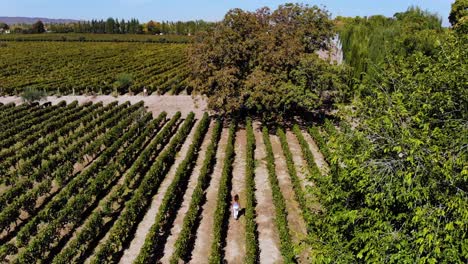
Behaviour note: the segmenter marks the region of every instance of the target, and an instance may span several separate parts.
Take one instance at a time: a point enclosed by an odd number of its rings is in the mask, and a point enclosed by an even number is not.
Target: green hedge
[[[298,178],[296,169],[286,136],[284,132],[281,128],[278,128],[277,133],[280,140],[284,155],[285,155],[286,163],[293,187],[296,200],[297,200],[301,208],[302,214],[308,225],[310,219],[310,211],[308,207],[307,201],[305,197],[304,191],[301,185],[299,177]]]
[[[246,224],[246,255],[244,261],[246,263],[257,263],[259,256],[259,251],[258,236],[256,220],[256,214],[255,209],[256,205],[255,190],[255,159],[254,155],[255,145],[255,138],[251,119],[247,117],[246,124],[247,141],[246,150],[246,172],[245,176],[246,196],[245,214]]]
[[[279,233],[280,243],[280,250],[283,257],[285,263],[296,263],[294,252],[294,248],[291,239],[288,226],[287,215],[287,211],[284,198],[282,194],[276,174],[275,167],[275,161],[268,130],[266,127],[263,127],[263,138],[266,149],[267,159],[268,178],[272,189],[273,202],[274,204],[276,214],[275,220],[277,228]]]
[[[233,121],[229,128],[229,133],[225,152],[225,156],[223,168],[218,191],[217,202],[214,218],[214,224],[213,231],[214,237],[211,246],[211,253],[209,257],[209,264],[217,264],[222,263],[223,255],[222,248],[223,250],[223,240],[226,236],[227,227],[226,225],[228,221],[229,215],[230,186],[232,175],[232,165],[234,158],[234,146],[236,125]]]
[[[171,228],[171,226],[183,201],[183,197],[185,193],[192,171],[195,166],[199,151],[210,122],[210,118],[206,112],[197,127],[190,146],[184,159],[177,168],[174,178],[167,189],[161,204],[156,215],[155,221],[146,236],[144,244],[134,263],[144,264],[153,261],[158,261],[162,255],[164,248],[164,243]]]
[[[162,153],[158,157],[146,174],[138,189],[134,193],[132,197],[125,205],[125,209],[121,214],[110,230],[108,239],[103,243],[100,244],[95,255],[91,258],[91,263],[112,263],[117,262],[123,250],[124,244],[128,243],[139,220],[148,207],[151,198],[158,189],[165,175],[174,161],[177,153],[191,129],[194,122],[195,115],[191,112],[181,127]]]
[[[192,195],[192,199],[188,210],[184,218],[182,228],[175,244],[175,249],[170,261],[171,264],[177,264],[181,259],[188,263],[190,253],[189,250],[190,246],[195,243],[196,233],[195,227],[197,219],[200,217],[202,210],[202,202],[205,197],[205,190],[209,185],[214,165],[216,161],[216,152],[222,128],[222,121],[217,120],[213,129],[211,141],[207,148],[203,164],[200,170],[200,174],[198,178],[197,184]]]

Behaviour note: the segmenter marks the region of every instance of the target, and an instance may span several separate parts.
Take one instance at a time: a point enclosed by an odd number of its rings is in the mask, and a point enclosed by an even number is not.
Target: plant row
[[[254,155],[255,147],[255,138],[252,125],[252,121],[249,117],[246,121],[246,133],[247,137],[246,154],[245,180],[246,200],[245,209],[246,229],[246,255],[244,259],[244,263],[258,263],[259,257],[259,249],[258,238],[255,209],[257,204],[255,196],[255,159]]]
[[[273,202],[275,209],[275,221],[277,229],[279,234],[280,242],[280,249],[283,259],[285,263],[295,263],[296,261],[294,253],[294,249],[289,230],[288,225],[286,204],[285,203],[284,197],[281,191],[277,177],[275,169],[275,160],[268,129],[265,127],[263,127],[262,132],[267,156],[266,156],[268,175],[269,182],[272,190]]]
[[[0,247],[0,259],[4,259],[7,255],[16,254],[19,247],[25,246],[31,237],[36,233],[41,221],[46,222],[51,221],[61,209],[63,206],[73,194],[78,192],[79,189],[86,185],[88,179],[92,172],[97,170],[105,165],[110,155],[101,156],[83,173],[80,173],[68,184],[64,188],[60,189],[57,195],[55,195],[51,201],[47,203],[44,201],[45,204],[39,213],[35,215],[30,219],[26,219],[23,225],[17,227],[18,231],[16,237],[16,241],[7,243]],[[125,109],[130,115],[123,119],[120,119],[118,124],[108,131],[114,136],[107,141],[102,138],[98,141],[105,146],[111,142],[114,143],[114,141],[127,131],[129,126],[133,123],[133,119],[140,113],[135,112],[134,109],[139,109],[141,105],[134,105]],[[67,166],[61,166],[54,171],[55,177],[62,178],[70,177],[74,174],[73,169],[73,163],[69,162]],[[81,146],[76,145],[70,150],[81,148]],[[60,156],[59,157],[64,158],[64,156]]]
[[[44,219],[46,224],[20,253],[13,263],[35,263],[35,259],[45,259],[48,253],[56,247],[64,237],[63,231],[68,230],[70,233],[83,219],[83,214],[92,207],[94,203],[107,194],[109,189],[121,176],[127,166],[135,159],[139,152],[133,150],[136,149],[141,149],[142,145],[146,139],[147,135],[140,132],[151,118],[151,114],[149,112],[144,118],[133,124],[129,130],[116,140],[104,155],[108,154],[111,158],[106,163],[104,168],[89,175],[86,188],[79,191],[69,199],[62,209],[56,213],[52,219]],[[132,152],[132,157],[125,163],[119,164],[126,152]],[[122,149],[122,152],[117,152]],[[89,173],[89,170],[84,171]]]
[[[29,129],[30,134],[23,131],[18,134],[11,135],[9,138],[4,140],[0,142],[0,147],[4,148],[0,153],[0,158],[4,159],[13,155],[19,150],[32,143],[41,137],[48,134],[52,131],[60,127],[64,122],[62,120],[69,117],[76,118],[84,112],[91,104],[91,103],[79,106],[77,101],[66,107],[66,110],[60,113],[53,115],[49,115],[47,120],[44,118],[45,123],[37,124]]]
[[[29,116],[32,115],[37,114],[38,110],[45,110],[48,108],[43,108],[39,106],[31,106],[27,104],[24,104],[16,108],[14,112],[13,110],[13,113],[5,115],[0,114],[0,130],[3,130],[9,127],[14,123],[20,123],[25,119],[29,119]]]
[[[281,128],[277,128],[277,134],[280,140],[282,149],[285,157],[287,166],[288,172],[290,176],[294,191],[295,198],[298,202],[301,208],[302,214],[307,223],[309,223],[310,215],[310,211],[308,206],[308,202],[306,199],[305,191],[302,187],[300,180],[297,174],[296,168],[294,164],[293,157],[291,152],[289,146],[285,133]]]
[[[216,159],[216,152],[222,128],[222,122],[218,119],[214,126],[210,143],[207,148],[202,166],[200,170],[200,174],[198,178],[197,183],[192,195],[189,207],[184,217],[182,228],[177,238],[173,255],[171,257],[170,262],[174,264],[178,263],[181,259],[188,263],[189,260],[191,247],[195,244],[196,222],[202,212],[202,201],[206,198],[205,191],[208,187],[211,179],[211,175]]]
[[[312,152],[311,151],[309,146],[303,135],[301,130],[298,125],[294,125],[293,127],[293,131],[296,136],[301,147],[302,153],[307,163],[309,171],[311,174],[312,179],[317,179],[321,177],[321,173],[320,170],[315,162],[315,160]]]
[[[51,184],[53,179],[48,178],[38,184],[32,189],[26,192],[17,199],[13,200],[0,214],[0,230],[2,230],[7,227],[8,227],[10,223],[18,218],[21,213],[21,211],[25,211],[32,215],[36,208],[34,207],[35,203],[31,203],[31,201],[35,201],[42,195],[46,193],[51,195],[50,190]],[[58,187],[63,187],[68,182],[68,178],[61,177],[59,180],[55,181],[55,185]],[[80,153],[73,147],[67,150],[76,153]],[[72,170],[72,167],[66,166],[61,168],[63,172],[63,168],[70,168],[67,170]],[[25,182],[32,185],[32,182],[28,180],[21,182],[21,183]],[[39,175],[35,175],[34,180],[37,179]],[[67,164],[71,164],[69,159]],[[85,143],[79,141],[76,143]],[[102,129],[106,129],[105,125]],[[43,169],[42,172],[46,172]],[[117,119],[119,116],[117,114]],[[9,198],[11,199],[11,195]]]
[[[3,70],[0,74],[0,94],[18,95],[26,88],[32,88],[46,91],[50,94],[68,94],[73,93],[82,94],[95,93],[108,94],[112,92],[123,93],[129,92],[138,93],[142,92],[145,86],[149,92],[163,93],[169,90],[180,92],[181,90],[177,83],[185,80],[188,72],[185,52],[187,45],[181,44],[112,43],[90,43],[50,42],[46,43],[36,42],[11,42],[0,55],[0,66]],[[128,87],[116,88],[115,83],[118,75],[126,73],[132,76],[132,81]],[[31,53],[31,50],[41,50],[41,53]],[[6,63],[13,60],[17,63]]]
[[[165,145],[171,137],[171,133],[176,126],[176,122],[180,119],[180,112],[178,112],[163,128],[140,154],[136,160],[126,172],[123,181],[113,190],[111,194],[100,202],[98,209],[93,212],[77,234],[57,256],[53,259],[53,263],[63,263],[80,262],[92,248],[91,248],[98,240],[104,236],[107,229],[119,215],[124,208],[125,202],[132,193],[135,187],[139,187],[133,183],[138,182],[148,170],[153,159],[161,145]],[[148,130],[155,130],[159,120],[167,114],[163,113],[156,120],[149,125]]]
[[[71,136],[66,139],[62,144],[57,144],[54,148],[48,147],[44,150],[44,153],[50,153],[51,157],[42,163],[40,167],[27,179],[22,179],[15,182],[14,186],[0,196],[0,209],[3,209],[6,204],[13,202],[11,201],[31,188],[35,180],[33,179],[51,178],[53,171],[61,166],[66,162],[75,162],[78,155],[87,143],[90,142],[97,137],[99,131],[104,132],[109,127],[113,125],[113,121],[119,120],[125,111],[120,111],[127,107],[127,104],[123,104],[117,107],[113,104],[110,104],[101,110],[105,110],[112,109],[98,119],[91,122],[77,131]],[[59,182],[63,182],[62,178]]]
[[[161,204],[158,209],[154,222],[146,236],[144,244],[139,253],[134,263],[139,263],[143,264],[152,261],[158,261],[163,253],[164,246],[164,242],[169,234],[170,228],[183,201],[183,197],[185,193],[187,186],[198,156],[198,153],[211,120],[206,112],[198,124],[184,160],[179,165],[176,170],[174,178],[166,191]]]
[[[2,149],[8,146],[12,146],[12,143],[17,142],[23,138],[31,132],[36,126],[40,126],[43,122],[55,116],[59,113],[65,111],[75,108],[77,106],[77,102],[75,102],[66,106],[66,102],[63,101],[57,105],[47,108],[48,111],[35,118],[30,119],[22,123],[17,124],[17,125],[5,130],[0,133],[0,145]]]
[[[209,263],[215,264],[222,263],[223,257],[223,249],[224,241],[227,236],[227,226],[229,215],[229,206],[231,186],[233,163],[235,154],[234,150],[235,134],[236,126],[235,122],[232,122],[229,128],[229,132],[225,152],[225,158],[223,162],[223,167],[218,190],[217,201],[214,217],[213,230],[213,240],[211,246],[211,253],[209,257]]]
[[[124,119],[116,126],[111,129],[106,134],[113,143],[111,147],[107,148],[89,167],[78,175],[57,194],[44,208],[24,225],[17,234],[15,244],[20,247],[25,246],[31,238],[31,237],[35,235],[42,223],[46,223],[57,217],[58,214],[70,198],[79,193],[87,186],[88,181],[93,179],[93,175],[97,173],[104,168],[109,161],[122,146],[115,142],[124,135],[129,135],[128,130],[134,122],[135,117],[141,114],[138,112],[134,112]]]
[[[59,144],[58,139],[65,137],[71,132],[78,128],[81,124],[90,122],[97,117],[95,115],[97,109],[102,108],[102,102],[88,106],[80,111],[65,117],[57,121],[49,123],[39,130],[34,133],[27,142],[18,146],[14,154],[5,160],[1,165],[8,168],[16,165],[21,160],[23,161],[21,165],[13,171],[17,173],[8,172],[8,175],[17,177],[30,175],[35,169],[39,167],[43,159],[43,150],[47,147],[55,144]],[[54,126],[59,129],[54,130]]]
[[[171,140],[167,146],[154,162],[142,181],[139,187],[134,191],[131,199],[125,203],[125,209],[111,228],[107,239],[99,245],[91,259],[91,263],[112,263],[117,262],[121,254],[125,244],[129,243],[129,240],[147,207],[152,197],[157,190],[165,175],[173,163],[176,155],[190,131],[193,125],[195,118],[194,113],[190,113],[175,135]]]

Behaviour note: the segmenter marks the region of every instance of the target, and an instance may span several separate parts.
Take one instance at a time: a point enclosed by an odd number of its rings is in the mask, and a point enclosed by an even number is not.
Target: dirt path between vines
[[[175,128],[175,132],[171,135],[169,140],[166,142],[170,142],[173,139],[176,132],[184,120],[182,116],[181,118],[177,120],[174,126],[171,130]],[[158,149],[157,153],[150,162],[154,162],[159,156],[161,153],[167,149],[169,144],[165,144],[162,148],[158,147]],[[85,263],[90,263],[91,260],[93,256],[99,248],[100,247],[96,247],[91,254],[89,254],[84,262]],[[97,244],[98,246],[106,242],[109,237],[110,233],[109,230],[104,236]],[[161,130],[165,129],[163,128],[168,125],[168,122],[167,119],[164,125],[161,129]],[[118,214],[122,214],[127,208],[124,207],[120,213]],[[141,176],[143,179],[147,172],[143,175]],[[135,190],[139,187],[138,186],[134,186]],[[169,117],[169,118],[168,121],[169,120],[173,117]]]
[[[306,186],[313,186],[313,184],[309,181],[308,176],[309,171],[307,167],[307,162],[304,158],[301,147],[297,138],[293,132],[291,131],[287,131],[286,136],[288,143],[296,169],[298,177],[299,177],[301,185],[303,190],[306,190]]]
[[[101,198],[99,202],[97,207],[90,213],[90,215],[101,210],[104,204],[106,204],[110,196],[114,193],[116,189],[121,188],[128,173],[128,172],[133,165],[130,165],[122,174],[118,181],[103,198]],[[67,248],[70,244],[88,223],[90,219],[88,218],[83,221],[80,226],[75,229],[72,235],[66,243],[63,248],[63,249]],[[163,127],[167,125],[167,121],[163,121],[158,124],[163,124],[158,130],[151,138],[147,139],[143,150],[142,148],[140,154],[144,152],[161,131]],[[105,237],[107,240],[108,235],[105,233]],[[106,223],[110,219],[105,219]],[[136,156],[135,161],[139,158]],[[99,235],[104,235],[103,233]],[[121,210],[119,213],[120,214]]]
[[[214,217],[217,201],[217,195],[222,171],[224,163],[225,151],[229,132],[229,128],[223,128],[217,150],[216,157],[216,161],[209,186],[206,191],[206,202],[203,206],[203,210],[201,216],[201,222],[196,234],[196,238],[194,248],[192,255],[191,263],[200,264],[208,263],[208,259],[210,254],[212,239],[213,241],[213,227]]]
[[[302,131],[302,133],[309,146],[310,149],[314,157],[314,160],[317,165],[321,171],[323,175],[327,175],[329,171],[329,169],[328,165],[325,160],[323,155],[320,151],[317,145],[309,133],[305,131]]]
[[[287,212],[288,213],[287,217],[289,230],[294,244],[299,245],[302,240],[306,238],[307,234],[307,229],[306,224],[302,215],[302,211],[298,202],[295,198],[295,195],[290,176],[287,169],[286,159],[284,155],[279,137],[275,135],[271,135],[270,138],[275,159],[275,169],[281,191],[285,200]],[[307,255],[305,251],[298,256],[299,263],[307,263]]]
[[[129,100],[132,105],[140,101],[144,101],[144,105],[148,107],[148,111],[152,112],[154,117],[163,111],[167,112],[168,116],[172,116],[178,111],[182,112],[182,116],[187,116],[191,111],[194,112],[197,118],[201,118],[204,112],[208,111],[206,100],[199,96],[183,95],[179,95],[175,96],[171,95],[151,95],[147,96],[137,95],[121,95],[116,97],[109,95],[88,96],[78,95],[69,95],[60,97],[54,96],[49,96],[44,100],[40,102],[42,104],[48,101],[55,105],[64,100],[68,103],[70,103],[76,100],[81,104],[92,101],[94,103],[101,101],[106,105],[114,101],[121,103]],[[0,98],[0,103],[6,104],[12,102],[18,105],[24,103],[20,96],[4,96]]]
[[[211,122],[208,130],[204,137],[204,139],[199,152],[196,164],[190,177],[188,185],[184,195],[182,204],[178,212],[175,220],[171,229],[171,232],[167,240],[164,251],[164,255],[160,262],[163,263],[169,263],[171,257],[175,249],[174,247],[181,230],[182,230],[184,218],[189,208],[194,190],[197,185],[200,174],[200,170],[203,165],[208,145],[211,143],[211,137],[213,129],[215,122]]]
[[[153,196],[151,204],[149,209],[146,213],[142,221],[138,225],[135,235],[128,248],[124,252],[122,257],[119,262],[123,264],[129,263],[133,263],[140,251],[145,241],[147,233],[148,233],[152,225],[154,224],[155,218],[165,194],[175,175],[176,169],[186,156],[188,149],[191,143],[197,127],[199,123],[199,119],[194,125],[191,130],[182,147],[178,153],[177,153],[175,161],[164,179],[161,184],[155,196]]]
[[[245,227],[245,217],[241,217],[245,212],[245,207],[244,209],[246,199],[245,188],[246,147],[247,142],[246,133],[246,129],[236,131],[235,150],[235,157],[233,165],[233,172],[232,183],[231,198],[235,195],[239,195],[239,202],[242,208],[240,218],[237,220],[233,219],[232,210],[229,219],[228,231],[227,234],[225,252],[225,260],[229,263],[242,263],[246,254]]]
[[[254,132],[256,144],[255,155],[256,162],[255,175],[255,184],[257,188],[255,194],[257,202],[256,211],[257,216],[256,221],[259,234],[260,263],[284,263],[280,251],[280,242],[278,232],[275,221],[275,211],[272,194],[272,190],[269,182],[266,161],[266,151],[259,123],[254,123]]]

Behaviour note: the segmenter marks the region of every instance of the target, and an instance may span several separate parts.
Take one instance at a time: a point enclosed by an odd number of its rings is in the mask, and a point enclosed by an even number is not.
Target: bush
[[[43,99],[47,96],[46,92],[34,89],[35,88],[26,88],[22,94],[21,95],[23,101],[29,104],[31,104],[36,101],[39,101]]]
[[[114,92],[116,92],[120,94],[124,94],[124,93],[128,92],[129,88],[133,83],[133,77],[131,74],[125,73],[119,74],[116,80],[113,85],[114,89]]]

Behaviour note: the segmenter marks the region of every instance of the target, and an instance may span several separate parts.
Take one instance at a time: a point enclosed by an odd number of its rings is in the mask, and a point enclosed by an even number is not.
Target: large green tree
[[[45,31],[45,27],[42,21],[38,20],[40,21],[38,21],[32,25],[32,33],[44,33]]]
[[[9,29],[9,25],[5,23],[1,22],[0,23],[0,29],[7,30]]]
[[[346,63],[352,66],[352,76],[355,80],[354,84],[359,84],[364,78],[368,77],[372,78],[380,64],[385,63],[385,56],[397,54],[404,56],[409,56],[416,52],[422,52],[427,55],[431,55],[435,49],[435,45],[437,41],[437,37],[443,31],[441,18],[436,14],[434,14],[417,7],[410,7],[404,12],[399,12],[394,14],[393,18],[377,15],[377,16],[349,18],[338,17],[337,21],[340,25],[339,29],[343,52]]]
[[[198,36],[190,52],[194,91],[207,95],[209,106],[213,109],[226,113],[245,111],[260,113],[266,118],[279,119],[295,111],[313,111],[322,107],[325,93],[329,95],[338,90],[345,89],[340,73],[342,69],[318,58],[316,51],[329,49],[330,45],[329,41],[334,36],[333,25],[327,12],[315,6],[292,4],[286,4],[273,11],[268,8],[262,8],[253,13],[237,9],[229,10],[224,19],[211,30]]]
[[[395,54],[387,56],[386,63],[376,69],[377,74],[363,82],[363,86],[368,86],[366,94],[355,99],[353,111],[345,116],[354,116],[355,130],[343,125],[340,132],[329,132],[326,146],[331,149],[328,159],[332,168],[328,177],[316,177],[316,194],[323,209],[312,224],[316,227],[312,234],[317,262],[366,263],[466,263],[468,259],[468,100],[468,40],[466,36],[450,33],[439,40],[431,55],[418,52],[405,56]]]
[[[468,0],[457,0],[452,4],[451,9],[451,11],[449,15],[449,20],[453,27],[459,32],[466,34],[468,34]]]

